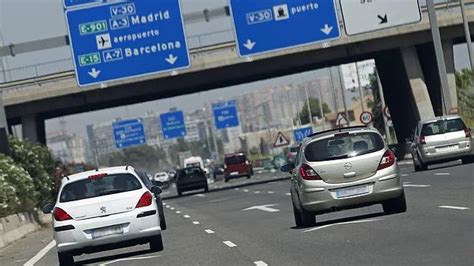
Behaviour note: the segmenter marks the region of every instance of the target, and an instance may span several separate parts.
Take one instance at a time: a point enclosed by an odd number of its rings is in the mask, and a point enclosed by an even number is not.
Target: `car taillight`
[[[420,144],[426,144],[425,136],[421,135],[420,138]]]
[[[245,162],[246,165],[249,165],[250,163],[247,159]]]
[[[384,154],[381,160],[377,169],[377,170],[381,170],[391,166],[395,163],[395,155],[393,151],[389,150],[387,150]]]
[[[101,174],[97,174],[88,176],[88,179],[93,180],[99,180],[108,175],[106,174],[108,173],[99,173]]]
[[[315,170],[308,165],[307,164],[303,164],[299,169],[300,176],[304,179],[307,180],[322,180]]]
[[[224,169],[227,169],[227,165],[225,163],[224,165]]]
[[[53,215],[56,221],[64,221],[72,219],[72,217],[66,212],[62,209],[58,207],[55,207],[53,211]]]
[[[136,208],[146,207],[147,206],[151,205],[153,197],[151,193],[149,192],[145,192],[141,197],[136,206]]]
[[[470,128],[466,128],[465,130],[464,128],[465,133],[465,137],[467,138],[471,138],[472,134],[471,133],[471,129]]]

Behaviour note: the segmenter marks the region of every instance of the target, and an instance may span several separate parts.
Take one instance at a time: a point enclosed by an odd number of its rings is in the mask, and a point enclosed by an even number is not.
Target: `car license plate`
[[[443,152],[450,151],[458,149],[458,145],[451,145],[453,146],[449,146],[436,148],[436,152]]]
[[[233,176],[234,175],[238,175],[240,173],[238,172],[231,172],[231,174],[229,174]]]
[[[336,192],[336,194],[337,198],[341,198],[358,195],[363,194],[365,194],[369,192],[369,186],[367,185],[363,185],[365,186],[349,187],[351,188],[338,189]]]
[[[114,226],[97,229],[93,230],[92,233],[92,237],[93,239],[102,237],[110,235],[119,234],[123,234],[123,229],[122,225],[118,225],[120,226]]]

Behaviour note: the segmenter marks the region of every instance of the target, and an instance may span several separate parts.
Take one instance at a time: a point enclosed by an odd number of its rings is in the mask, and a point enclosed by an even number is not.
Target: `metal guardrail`
[[[5,83],[13,83],[17,81],[32,79],[36,79],[33,82],[46,76],[66,72],[70,72],[74,70],[72,58],[67,58],[63,59],[29,66],[9,69],[5,71],[0,69],[0,84]],[[233,42],[235,41],[234,33],[232,28],[226,30],[190,36],[187,37],[188,47],[189,49],[193,49]],[[450,12],[459,11],[459,2],[456,0],[448,0],[445,2],[439,3],[435,6],[438,12]],[[474,1],[468,1],[465,6],[469,9],[474,8]],[[426,6],[421,7],[422,12],[426,12]],[[343,25],[342,19],[339,24]]]

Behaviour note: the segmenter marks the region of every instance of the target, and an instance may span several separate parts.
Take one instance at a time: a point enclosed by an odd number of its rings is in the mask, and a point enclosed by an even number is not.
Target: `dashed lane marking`
[[[309,232],[319,230],[325,228],[334,226],[339,225],[351,224],[364,223],[372,222],[382,220],[380,219],[367,219],[363,220],[359,220],[344,222],[337,223],[324,225],[308,229],[302,232]]]
[[[441,205],[443,206],[439,206],[439,208],[453,209],[458,210],[466,210],[470,209],[469,207],[453,206],[445,205]]]
[[[214,234],[215,232],[213,230],[209,229],[205,229],[205,232],[208,234]]]
[[[291,193],[285,193],[286,196],[291,196]]]
[[[262,191],[256,191],[253,193],[258,194],[262,193],[260,192]]]
[[[203,194],[195,194],[197,195],[193,195],[193,197],[205,197],[205,195]]]
[[[417,184],[403,184],[403,187],[408,187],[423,188],[429,187],[432,185]]]
[[[238,246],[237,245],[230,241],[223,241],[223,245],[224,244],[231,248],[234,247]]]
[[[44,257],[51,249],[55,247],[56,243],[55,240],[53,240],[49,243],[42,249],[33,257],[24,264],[24,266],[32,266]]]
[[[268,266],[268,264],[263,261],[256,261],[253,263],[257,266]]]
[[[187,219],[190,218],[190,217],[191,216],[187,215],[182,216]]]
[[[181,211],[176,211],[176,214],[181,214]]]
[[[192,223],[196,225],[199,225],[201,223],[198,221],[193,221]]]
[[[270,191],[266,192],[269,194],[274,194],[276,192]]]
[[[249,192],[249,190],[248,189],[244,189],[243,192]]]
[[[408,174],[401,174],[402,177],[404,177],[408,176]]]
[[[174,207],[170,207],[170,210],[175,210],[175,208]]]
[[[441,173],[436,173],[433,175],[438,176],[447,176],[451,174],[449,173],[443,173],[439,172]]]
[[[165,207],[169,209],[171,207],[169,205],[165,205],[167,206]]]

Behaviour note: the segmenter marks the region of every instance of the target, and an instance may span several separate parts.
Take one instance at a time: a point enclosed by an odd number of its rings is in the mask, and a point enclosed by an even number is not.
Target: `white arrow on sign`
[[[170,54],[168,58],[165,59],[166,61],[172,65],[175,63],[178,58],[179,57],[177,57],[172,54]]]
[[[89,72],[88,73],[89,75],[95,79],[98,77],[101,72],[100,70],[96,70],[95,68],[91,68],[93,69]]]
[[[246,47],[248,50],[252,50],[256,43],[257,42],[252,42],[249,38],[246,43],[243,44],[245,48]]]
[[[269,212],[277,212],[281,210],[275,208],[271,208],[269,207],[276,206],[276,204],[268,204],[266,205],[262,205],[254,206],[244,209],[243,210],[243,211],[252,210],[259,210]]]
[[[328,25],[329,24],[325,24],[324,28],[321,28],[321,31],[327,35],[329,35],[333,29],[333,27]]]

